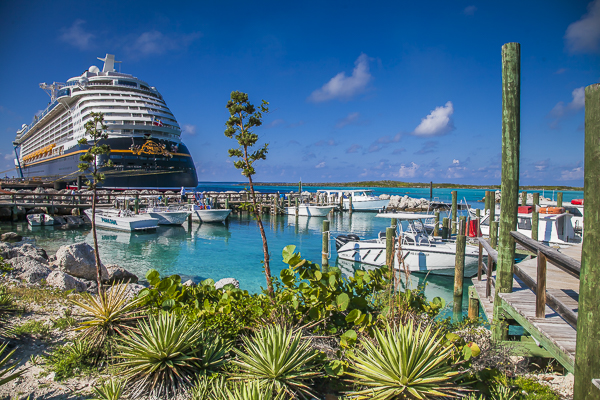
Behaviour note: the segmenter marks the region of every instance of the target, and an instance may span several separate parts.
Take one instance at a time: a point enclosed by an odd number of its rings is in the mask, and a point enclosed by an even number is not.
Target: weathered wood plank
[[[573,276],[580,277],[581,263],[551,247],[542,244],[516,231],[513,231],[509,233],[516,241],[528,250],[537,253],[538,251],[542,253],[547,257],[547,261],[553,264]]]

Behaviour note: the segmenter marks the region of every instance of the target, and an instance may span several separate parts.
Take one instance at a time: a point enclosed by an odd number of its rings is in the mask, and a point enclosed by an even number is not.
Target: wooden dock
[[[570,372],[574,372],[575,366],[576,328],[547,303],[559,304],[562,313],[572,313],[576,320],[578,312],[579,288],[579,279],[548,262],[546,269],[546,295],[548,300],[544,310],[544,318],[536,317],[536,294],[530,287],[532,283],[537,286],[538,258],[529,258],[515,265],[515,271],[525,279],[519,278],[516,273],[513,279],[512,293],[500,293],[501,307],[506,314],[506,318],[513,321],[524,328],[552,357],[556,359]],[[495,277],[495,271],[491,278],[492,286],[491,295],[486,297],[487,276],[483,275],[480,281],[477,277],[472,279],[474,288],[472,293],[478,297],[481,306],[490,324],[494,324],[493,317]],[[581,259],[581,245],[576,245],[569,248],[559,250],[579,263]],[[529,286],[524,281],[529,280]]]

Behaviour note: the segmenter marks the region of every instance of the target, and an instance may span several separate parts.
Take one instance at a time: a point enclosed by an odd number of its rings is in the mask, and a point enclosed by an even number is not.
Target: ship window
[[[121,155],[110,155],[110,159],[120,159],[124,157]]]
[[[121,85],[125,85],[133,87],[137,87],[137,83],[129,81],[123,80],[117,80],[117,84]]]

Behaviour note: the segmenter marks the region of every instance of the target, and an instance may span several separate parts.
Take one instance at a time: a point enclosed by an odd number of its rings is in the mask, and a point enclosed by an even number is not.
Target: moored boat
[[[192,212],[181,207],[160,207],[157,206],[145,208],[140,210],[140,214],[145,214],[152,218],[158,219],[158,225],[182,225],[186,221],[188,217]]]
[[[231,209],[216,209],[209,206],[198,205],[194,204],[190,204],[190,210],[192,214],[192,220],[197,222],[210,223],[221,223],[225,221],[231,212]]]
[[[29,225],[32,226],[52,226],[56,223],[55,222],[54,218],[47,214],[44,213],[40,214],[30,214],[26,217]]]
[[[293,206],[285,208],[287,215],[310,216],[319,217],[326,217],[329,213],[335,206],[319,206],[313,205],[299,204],[297,207]]]
[[[95,216],[95,223],[97,227],[102,228],[129,232],[156,229],[158,225],[158,219],[150,217],[146,215],[137,215],[128,210],[108,209],[96,209]],[[91,221],[93,216],[92,209],[86,209],[85,213]]]
[[[324,193],[328,199],[335,199],[336,204],[340,203],[340,198],[342,198],[341,202],[344,210],[349,210],[350,206],[350,197],[352,200],[352,211],[380,211],[389,205],[389,199],[382,199],[377,196],[375,196],[373,190],[357,189],[359,190],[318,190],[317,193]]]
[[[405,268],[414,272],[428,272],[446,275],[453,275],[456,251],[456,243],[437,239],[428,233],[423,223],[424,215],[408,213],[388,213],[376,215],[377,217],[388,218],[395,218],[399,221],[397,236],[401,238],[401,260],[398,255],[394,257],[394,268],[401,270]],[[385,265],[386,253],[386,239],[385,232],[381,232],[376,239],[361,239],[354,235],[341,235],[336,238],[336,245],[338,256],[341,259],[380,267]],[[467,246],[465,252],[465,276],[472,276],[477,272],[478,248],[473,246]],[[407,228],[403,230],[401,221],[405,221]],[[396,255],[399,249],[396,243],[395,251]],[[403,261],[404,267],[399,262]]]

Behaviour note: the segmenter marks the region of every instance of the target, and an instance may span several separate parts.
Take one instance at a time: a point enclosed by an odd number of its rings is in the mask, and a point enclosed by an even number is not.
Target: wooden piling
[[[440,229],[439,225],[440,219],[440,214],[438,210],[436,210],[434,214],[435,215],[434,226],[434,230],[433,235],[436,236],[440,236]]]
[[[469,289],[469,295],[468,314],[468,318],[472,320],[477,320],[479,317],[479,300],[474,286],[470,286]]]
[[[598,388],[593,385],[592,380],[600,378],[600,317],[600,292],[597,287],[600,280],[600,264],[598,260],[600,244],[600,183],[600,84],[593,84],[585,88],[585,116],[584,197],[585,201],[584,216],[585,226],[582,250],[578,312],[575,369],[574,400],[582,400],[600,397]]]
[[[486,211],[490,209],[490,191],[487,191],[486,189],[485,194],[484,207],[484,211]]]
[[[325,272],[328,270],[329,264],[329,242],[330,220],[324,220],[322,226],[322,271]]]
[[[481,211],[480,209],[476,209],[477,228],[476,236],[479,237],[481,236],[480,223],[481,225]]]
[[[490,200],[489,206],[490,204],[489,213],[489,221],[490,223],[495,220],[496,202],[495,197],[495,193],[494,191],[490,191],[490,195],[489,202]]]
[[[452,196],[452,201],[451,222],[451,230],[452,234],[456,234],[457,232],[457,191],[453,191],[451,192]]]
[[[443,218],[441,235],[442,237],[442,239],[448,239],[448,226],[449,220],[446,216],[445,218]]]
[[[494,323],[492,337],[496,340],[506,340],[508,336],[507,324],[504,318],[499,293],[512,293],[513,266],[515,251],[515,242],[509,232],[517,230],[518,193],[519,187],[520,128],[520,43],[507,43],[502,48],[502,145],[501,206],[498,260],[496,275],[495,296],[493,314]]]
[[[526,191],[522,191],[521,196],[521,204],[522,206],[526,206],[527,204],[527,193]]]
[[[498,221],[493,221],[490,225],[490,244],[494,249],[497,247],[498,243],[498,236],[499,228],[498,230],[499,225]]]
[[[430,181],[430,201],[432,201],[433,197],[433,190],[432,181]]]
[[[563,192],[558,192],[557,195],[557,207],[562,207],[563,205]]]
[[[188,229],[191,229],[192,225],[192,214],[188,215],[187,221],[188,225]]]
[[[136,194],[136,196],[134,202],[134,208],[135,214],[139,214],[139,194]]]
[[[532,219],[532,223],[531,234],[532,239],[537,241],[538,239],[539,221],[539,214],[537,208],[539,204],[539,193],[533,193]]]
[[[459,235],[466,235],[466,227],[467,225],[466,216],[460,216],[459,219]]]
[[[536,285],[537,283],[536,292],[536,318],[545,318],[546,296],[546,257],[543,253],[538,250],[537,255],[537,276]]]
[[[349,204],[349,214],[352,215],[353,209],[352,200],[352,196],[348,196]]]
[[[395,218],[391,218],[391,224],[390,226],[395,229],[396,229],[397,225],[397,219]]]
[[[462,320],[462,300],[463,294],[464,272],[465,261],[466,239],[466,235],[458,235],[456,239],[455,273],[454,274],[454,297],[453,316],[455,321],[459,321]]]

